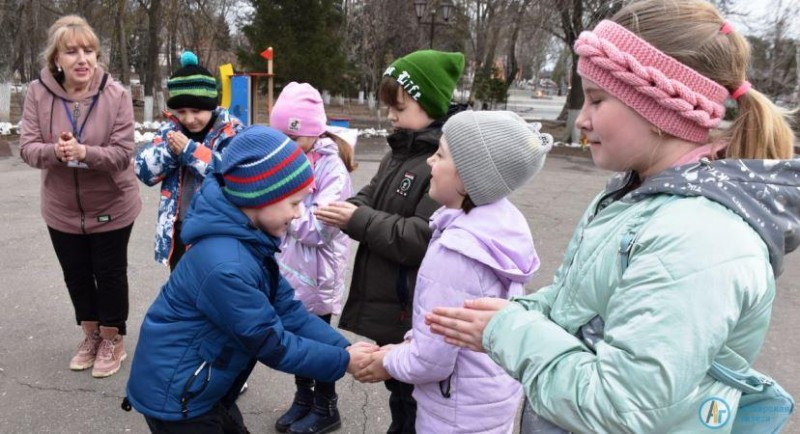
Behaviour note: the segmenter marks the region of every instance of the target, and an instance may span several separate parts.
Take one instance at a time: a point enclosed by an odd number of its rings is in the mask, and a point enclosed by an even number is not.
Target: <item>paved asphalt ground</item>
[[[158,189],[142,186],[143,210],[135,225],[129,249],[130,310],[129,331],[126,341],[129,357],[119,374],[107,379],[93,379],[88,372],[70,372],[67,364],[80,339],[80,331],[73,323],[73,313],[60,270],[39,211],[40,171],[27,167],[19,158],[16,146],[12,146],[15,155],[0,160],[0,289],[0,433],[84,433],[147,432],[143,418],[135,412],[125,413],[120,407],[142,316],[168,275],[167,269],[152,260],[152,242],[158,195]],[[543,266],[529,287],[533,290],[547,283],[558,264],[572,230],[587,203],[604,185],[609,173],[594,168],[589,158],[554,152],[543,170],[533,182],[513,195],[512,199],[528,217]],[[800,397],[800,341],[797,325],[800,297],[800,254],[793,254],[785,263],[786,272],[780,279],[770,332],[756,366],[774,376],[796,397]],[[254,433],[270,433],[275,420],[288,405],[293,395],[293,381],[291,376],[258,365],[249,382],[251,388],[239,401],[247,425]],[[338,383],[343,424],[342,433],[381,433],[388,427],[388,395],[382,385],[361,385],[348,376]],[[364,185],[377,168],[377,161],[385,149],[382,140],[364,140],[357,151],[362,165],[353,175],[356,188]],[[786,432],[800,432],[800,424],[795,422]],[[360,338],[345,332],[352,341]]]

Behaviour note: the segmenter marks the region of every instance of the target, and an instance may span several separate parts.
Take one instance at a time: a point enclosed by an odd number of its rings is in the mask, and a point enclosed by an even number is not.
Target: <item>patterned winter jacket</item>
[[[155,261],[168,265],[172,251],[175,223],[179,218],[185,170],[191,170],[193,175],[198,178],[195,188],[199,189],[202,180],[211,169],[213,157],[219,158],[223,149],[243,127],[242,123],[235,117],[229,114],[227,109],[220,107],[214,111],[216,116],[214,125],[207,134],[202,144],[190,139],[180,156],[175,155],[168,146],[167,133],[171,131],[181,131],[181,125],[177,118],[165,111],[164,115],[171,121],[163,126],[152,142],[143,146],[135,157],[135,172],[137,177],[149,187],[161,182],[161,194],[156,225],[155,248]]]

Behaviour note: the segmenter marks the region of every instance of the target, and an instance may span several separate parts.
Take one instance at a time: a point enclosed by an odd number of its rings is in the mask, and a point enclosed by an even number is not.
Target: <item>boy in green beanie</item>
[[[359,244],[354,265],[350,292],[340,320],[339,327],[375,340],[381,346],[400,343],[411,328],[413,294],[417,271],[426,251],[431,235],[428,220],[439,205],[429,197],[430,168],[425,161],[437,150],[444,123],[448,117],[451,99],[464,67],[464,54],[424,50],[399,58],[387,68],[379,88],[379,98],[388,108],[388,119],[395,130],[387,139],[391,150],[384,156],[374,177],[357,195],[346,202],[335,202],[317,210],[317,217],[325,223],[339,227]],[[385,384],[390,393],[391,424],[388,433],[415,433],[416,403],[412,396],[413,385],[389,379]]]

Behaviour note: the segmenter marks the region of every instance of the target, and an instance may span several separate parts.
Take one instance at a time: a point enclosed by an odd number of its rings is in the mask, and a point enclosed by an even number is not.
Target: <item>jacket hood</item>
[[[315,153],[322,155],[338,155],[339,151],[338,145],[331,139],[326,137],[322,137],[316,141],[310,152]]]
[[[47,67],[45,67],[40,72],[39,80],[50,92],[56,96],[71,102],[71,100],[63,86],[59,83]],[[101,66],[97,65],[95,70],[95,74],[90,85],[89,91],[84,98],[93,97],[99,93],[102,78],[105,73],[104,69]]]
[[[244,213],[225,198],[223,194],[216,176],[212,175],[206,177],[201,188],[195,195],[181,231],[182,239],[188,244],[193,244],[207,237],[224,237],[235,238],[250,246],[261,256],[270,256],[277,252],[280,244],[280,239],[267,234],[255,227]]]
[[[440,208],[431,216],[431,227],[433,231],[433,239],[440,238],[441,245],[462,255],[481,263],[494,270],[497,275],[514,282],[525,284],[539,267],[540,261],[535,251],[532,236],[524,216],[506,198],[499,201],[474,208],[467,213],[459,209]]]
[[[698,163],[674,167],[648,178],[636,189],[621,200],[638,201],[650,196],[664,193],[689,197],[701,196],[718,203],[734,212],[747,222],[761,237],[769,249],[770,261],[776,277],[781,274],[784,256],[797,248],[800,243],[800,160],[746,160],[736,159],[709,161],[705,159]]]

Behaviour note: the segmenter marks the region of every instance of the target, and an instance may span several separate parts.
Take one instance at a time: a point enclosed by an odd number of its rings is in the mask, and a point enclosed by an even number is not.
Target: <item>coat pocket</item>
[[[221,345],[212,341],[203,341],[198,348],[199,364],[190,374],[183,387],[181,395],[181,411],[184,417],[188,417],[190,407],[194,402],[199,407],[215,404],[227,393],[233,383],[239,375],[248,365],[249,358],[242,352],[230,345]]]

